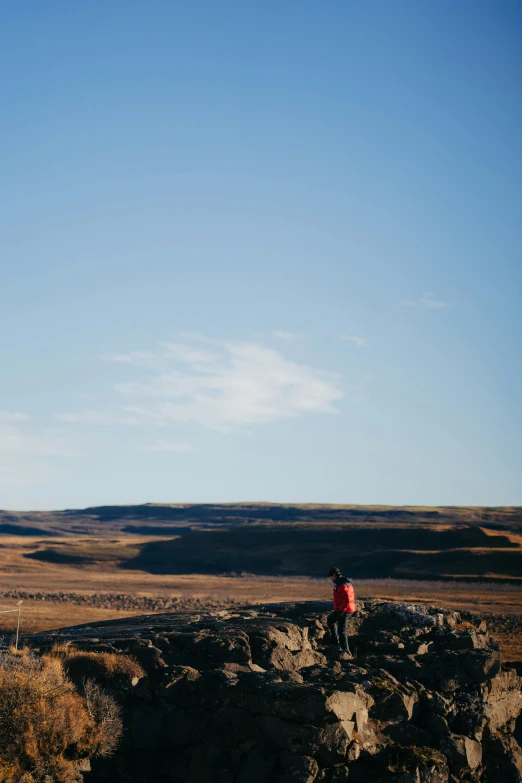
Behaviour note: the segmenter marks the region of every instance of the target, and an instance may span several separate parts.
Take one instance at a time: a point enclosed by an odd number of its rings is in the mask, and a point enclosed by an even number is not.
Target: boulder
[[[63,640],[84,649],[115,650],[135,656],[147,674],[134,686],[117,691],[125,724],[124,738],[114,759],[94,759],[91,773],[85,770],[85,783],[104,783],[114,780],[131,783],[429,783],[522,783],[522,753],[512,733],[522,708],[521,679],[513,669],[503,668],[497,647],[478,618],[470,614],[463,626],[460,614],[432,607],[385,601],[359,602],[357,615],[350,619],[350,634],[357,657],[344,661],[328,642],[326,619],[331,605],[319,602],[265,605],[257,607],[188,611],[132,618],[70,629]],[[34,636],[35,646],[50,647],[56,638],[52,634]]]
[[[308,635],[308,628],[303,629],[291,623],[280,623],[276,626],[268,626],[259,631],[254,631],[249,634],[250,643],[252,651],[252,661],[262,667],[280,669],[288,671],[298,670],[304,667],[316,664],[326,664],[325,656],[313,650]]]
[[[456,735],[452,734],[441,741],[441,746],[448,760],[451,771],[458,773],[466,769],[474,770],[481,765],[482,759],[482,748],[481,743],[468,737]]]
[[[380,720],[395,719],[410,720],[418,703],[418,695],[414,688],[410,686],[403,685],[388,672],[381,670],[378,675],[373,677],[368,689],[374,700],[370,713],[370,717]]]
[[[409,604],[401,602],[366,602],[365,607],[366,616],[359,629],[360,634],[371,635],[376,631],[385,630],[402,633],[405,628],[429,628],[443,624],[444,616],[441,612],[433,607],[427,607],[423,605]]]
[[[513,737],[501,733],[497,733],[491,737],[485,745],[485,783],[520,783],[522,780],[522,751],[520,747]]]
[[[337,765],[330,770],[329,783],[348,783],[349,779],[349,767],[345,765]]]
[[[274,715],[282,719],[302,724],[322,725],[327,722],[343,721],[352,722],[359,733],[364,733],[368,720],[368,711],[373,702],[372,697],[360,686],[349,684],[350,690],[337,690],[327,686],[305,683],[301,684],[264,682],[242,682],[240,688],[231,688],[226,697],[229,702],[254,714]]]
[[[485,705],[484,709],[491,731],[496,731],[513,723],[522,710],[522,700],[521,679],[514,670],[510,669],[498,673],[491,679],[485,682],[481,688],[482,697]]]
[[[341,764],[347,760],[348,750],[350,746],[354,731],[355,725],[353,721],[340,721],[336,723],[329,724],[321,731],[320,738],[320,742],[317,753],[319,759],[324,765],[329,766]],[[352,750],[352,757],[356,756],[356,751]],[[359,747],[356,743],[354,747]]]

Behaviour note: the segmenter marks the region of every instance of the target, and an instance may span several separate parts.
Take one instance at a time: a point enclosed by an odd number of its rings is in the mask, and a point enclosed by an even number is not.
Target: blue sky
[[[522,504],[521,369],[521,7],[519,2],[380,0],[374,2],[244,1],[43,3],[30,0],[3,6],[0,38],[1,100],[1,267],[0,508],[45,509],[112,503],[251,500],[410,504]]]

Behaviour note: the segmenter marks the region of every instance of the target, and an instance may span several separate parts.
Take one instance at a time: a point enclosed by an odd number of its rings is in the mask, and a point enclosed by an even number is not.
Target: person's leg
[[[348,617],[348,613],[342,613],[338,620],[338,636],[341,649],[349,654],[350,652],[347,629]]]
[[[330,642],[339,646],[340,644],[339,634],[337,622],[339,613],[335,611],[328,616],[327,621],[328,627],[330,634]]]

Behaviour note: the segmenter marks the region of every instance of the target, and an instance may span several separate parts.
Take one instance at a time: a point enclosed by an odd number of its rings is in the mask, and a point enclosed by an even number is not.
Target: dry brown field
[[[28,556],[51,544],[55,547],[67,546],[70,557],[71,538],[47,538],[20,536],[1,536],[0,541],[0,609],[13,608],[18,598],[22,597],[21,634],[146,613],[152,610],[141,607],[140,601],[179,599],[181,609],[187,602],[196,601],[214,606],[227,605],[232,601],[245,604],[252,603],[309,600],[331,600],[331,585],[326,579],[299,577],[254,576],[226,576],[203,574],[153,574],[121,567],[122,552],[127,556],[130,550],[147,541],[147,536],[126,536],[109,538],[77,537],[72,540],[82,556],[79,562],[49,562]],[[358,598],[382,598],[432,604],[490,615],[490,625],[500,641],[505,660],[522,661],[522,589],[521,585],[477,582],[403,580],[387,578],[355,581]],[[0,631],[8,638],[13,631],[15,614],[0,614]],[[137,605],[125,606],[129,600],[137,601]],[[512,616],[508,624],[503,618]]]

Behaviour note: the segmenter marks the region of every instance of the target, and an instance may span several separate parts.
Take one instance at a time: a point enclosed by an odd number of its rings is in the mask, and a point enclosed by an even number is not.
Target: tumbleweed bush
[[[86,680],[80,693],[65,674],[62,662],[59,658],[47,655],[39,656],[28,650],[0,652],[0,783],[41,783],[51,781],[58,783],[70,783],[79,779],[76,770],[78,761],[98,755],[109,755],[117,747],[121,734],[121,724],[118,705],[94,682]]]

